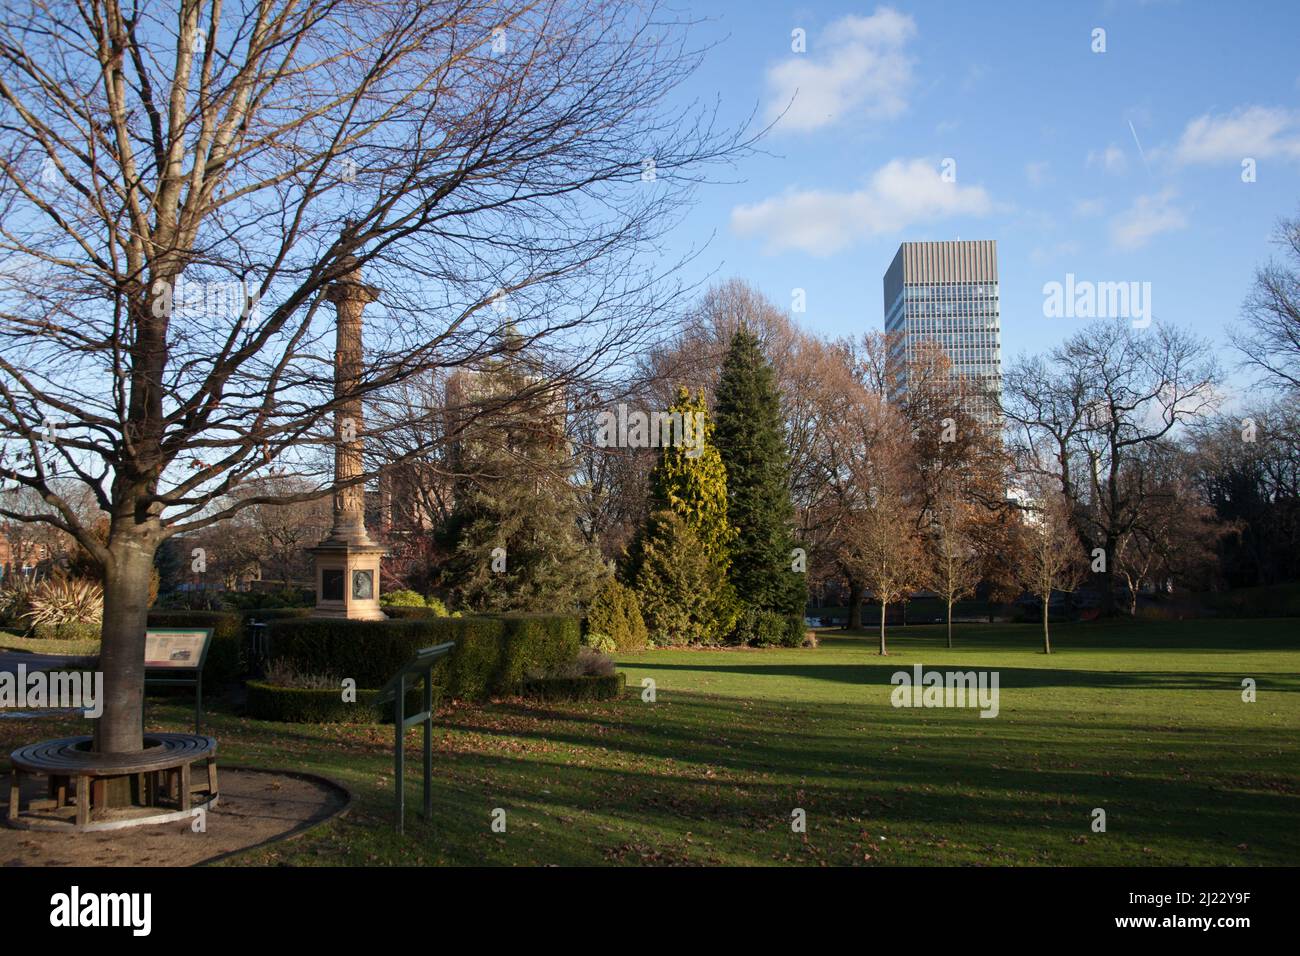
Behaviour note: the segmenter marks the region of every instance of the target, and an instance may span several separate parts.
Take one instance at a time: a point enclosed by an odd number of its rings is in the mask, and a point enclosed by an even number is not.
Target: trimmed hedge
[[[422,605],[418,606],[408,605],[385,605],[380,608],[385,614],[394,619],[425,619],[444,618],[449,616],[444,609]]]
[[[530,679],[524,682],[522,690],[523,696],[544,701],[575,701],[580,702],[615,699],[623,696],[626,685],[626,676],[622,671],[611,675],[588,675],[573,677],[557,677]]]
[[[255,621],[266,623],[276,620],[310,617],[315,613],[315,609],[310,607],[306,608],[296,608],[258,608],[250,609],[239,612],[242,616],[245,623]]]
[[[380,687],[421,648],[451,641],[456,645],[451,654],[439,660],[433,670],[434,682],[448,698],[482,700],[491,695],[518,693],[528,670],[553,670],[574,661],[580,645],[580,622],[574,617],[509,615],[499,617],[419,618],[378,621],[356,621],[325,619],[280,620],[269,627],[269,655],[272,660],[284,661],[302,673],[328,673],[356,679],[358,687]]]
[[[360,723],[392,722],[394,714],[391,703],[384,707],[382,715],[375,702],[380,692],[376,689],[357,689],[355,703],[343,702],[341,689],[311,689],[284,687],[254,680],[248,682],[247,715],[257,719],[295,723]],[[419,712],[423,705],[423,687],[408,692],[405,701],[405,713],[409,715]],[[434,687],[434,708],[438,706],[440,698],[438,688]]]

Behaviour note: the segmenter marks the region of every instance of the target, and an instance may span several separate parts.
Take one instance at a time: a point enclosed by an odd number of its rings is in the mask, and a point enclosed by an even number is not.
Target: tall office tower
[[[892,398],[907,391],[907,370],[929,343],[943,347],[951,363],[951,373],[969,392],[966,409],[986,422],[993,419],[1001,391],[999,291],[995,240],[903,242],[884,277],[884,308],[886,332],[895,333],[890,355],[897,368],[904,371],[896,381]]]

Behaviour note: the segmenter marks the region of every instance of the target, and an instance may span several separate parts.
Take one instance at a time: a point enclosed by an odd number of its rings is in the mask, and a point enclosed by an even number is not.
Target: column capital
[[[329,302],[337,304],[352,302],[358,302],[365,304],[375,301],[379,296],[381,290],[377,287],[349,278],[330,283],[325,289],[325,297]]]

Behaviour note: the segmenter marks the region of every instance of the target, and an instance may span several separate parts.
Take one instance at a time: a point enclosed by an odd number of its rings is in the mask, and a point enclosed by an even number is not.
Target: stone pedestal
[[[380,559],[385,553],[383,548],[377,545],[359,545],[342,542],[334,543],[328,540],[309,550],[315,560],[316,607],[314,616],[366,620],[380,620],[386,618],[379,604]]]

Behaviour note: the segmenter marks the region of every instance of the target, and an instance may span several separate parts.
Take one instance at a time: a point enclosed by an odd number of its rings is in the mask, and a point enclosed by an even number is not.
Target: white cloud
[[[1033,161],[1026,164],[1025,169],[1027,180],[1032,187],[1038,188],[1050,181],[1049,170],[1051,165],[1045,161]]]
[[[1078,255],[1081,250],[1081,244],[1071,239],[1043,246],[1037,246],[1031,251],[1030,256],[1031,261],[1040,265],[1058,261],[1064,258]]]
[[[1280,157],[1300,161],[1300,112],[1252,105],[1228,114],[1206,114],[1189,122],[1174,150],[1174,159],[1185,164],[1227,162],[1239,162],[1243,157],[1262,158]]]
[[[938,163],[920,159],[907,160],[895,159],[876,171],[865,188],[849,192],[814,190],[796,191],[732,209],[731,228],[742,237],[758,236],[765,240],[765,251],[772,253],[795,248],[819,256],[829,255],[862,238],[885,233],[896,233],[918,223],[932,222],[956,216],[984,216],[993,211],[995,205],[983,188],[942,181]]]
[[[1076,200],[1073,205],[1073,211],[1076,216],[1082,218],[1088,218],[1101,215],[1105,209],[1105,200],[1100,198],[1086,198]]]
[[[1123,173],[1127,167],[1127,158],[1122,149],[1112,143],[1104,151],[1093,150],[1089,151],[1086,162],[1087,167],[1098,166],[1108,173],[1115,174]]]
[[[769,69],[766,78],[769,91],[768,118],[773,120],[785,112],[779,123],[784,130],[808,131],[835,123],[855,112],[870,118],[889,118],[901,114],[906,108],[906,94],[911,84],[911,59],[904,54],[904,46],[917,30],[913,18],[888,7],[881,7],[868,17],[849,15],[831,24],[820,38],[806,53],[794,54]]]
[[[1187,225],[1186,214],[1175,205],[1176,194],[1173,189],[1167,188],[1161,192],[1137,197],[1129,209],[1114,218],[1110,225],[1111,239],[1115,246],[1122,250],[1132,250],[1145,246],[1155,235],[1183,228]]]

